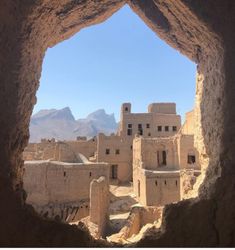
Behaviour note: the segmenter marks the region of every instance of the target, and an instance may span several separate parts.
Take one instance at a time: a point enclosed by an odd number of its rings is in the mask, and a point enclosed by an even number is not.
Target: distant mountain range
[[[118,124],[115,119],[114,114],[106,114],[105,109],[100,109],[88,115],[85,119],[81,119],[75,120],[75,119],[69,107],[67,107],[60,110],[55,109],[41,110],[35,114],[31,117],[30,126],[30,142],[40,142],[42,138],[47,138],[49,139],[54,138],[58,140],[75,140],[77,136],[85,136],[90,138],[96,135],[101,132],[107,135],[117,132]]]

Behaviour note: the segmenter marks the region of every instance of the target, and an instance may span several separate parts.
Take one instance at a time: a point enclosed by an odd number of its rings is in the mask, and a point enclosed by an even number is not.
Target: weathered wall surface
[[[175,104],[170,104],[166,103],[164,104],[158,103],[150,104],[148,109],[149,113],[131,113],[131,106],[128,102],[128,104],[123,104],[121,110],[121,114],[120,125],[118,134],[122,137],[127,139],[131,141],[135,135],[139,133],[139,125],[141,125],[142,135],[145,137],[154,137],[171,136],[177,133],[181,126],[181,117],[175,113]],[[127,134],[129,127],[131,124],[131,135]],[[168,131],[164,130],[166,125],[168,127]],[[161,126],[161,131],[158,130],[158,126]],[[173,127],[177,127],[175,131],[173,131]]]
[[[24,169],[24,177],[23,175],[24,186],[27,196],[26,202],[34,207],[37,212],[45,217],[58,219],[62,221],[71,222],[76,221],[84,217],[89,215],[90,185],[93,179],[99,178],[101,176],[109,177],[109,164],[96,163],[76,164],[58,162],[44,161],[31,161],[25,162]]]
[[[97,225],[97,231],[96,236],[99,237],[104,237],[108,226],[109,220],[109,203],[110,199],[109,194],[109,177],[102,176],[98,179],[94,179],[90,184],[90,221],[95,224]]]
[[[132,179],[132,142],[129,141],[124,139],[119,136],[114,135],[108,136],[103,135],[105,134],[99,134],[98,136],[97,157],[97,162],[107,162],[111,165],[117,165],[118,170],[117,171],[117,176],[118,180],[122,182],[129,181]],[[107,154],[106,150],[109,150],[109,154]]]
[[[94,139],[86,140],[68,141],[65,142],[71,147],[71,149],[75,152],[83,154],[88,160],[91,157],[95,156],[95,153],[97,149],[97,140],[95,137]]]
[[[51,142],[47,140],[46,140],[40,143],[30,143],[25,149],[23,153],[23,158],[25,161],[42,160],[49,160],[65,162],[72,163],[80,163],[81,161],[79,154],[80,152],[74,150],[77,149],[72,146],[70,146],[70,143],[64,142]]]
[[[234,50],[235,38],[234,30],[235,16],[235,2],[230,0],[210,0],[206,1],[180,0],[130,0],[128,2],[132,8],[162,39],[198,64],[198,69],[195,117],[197,125],[195,136],[200,158],[205,170],[205,180],[199,191],[199,199],[189,200],[168,206],[164,212],[162,228],[139,242],[137,246],[235,246],[234,222],[235,212],[234,208],[235,204],[234,170],[235,160],[234,146],[235,130],[234,84],[235,80],[234,63],[235,54]],[[87,246],[93,244],[101,245],[106,243],[100,241],[95,243],[89,238],[87,233],[78,228],[39,218],[24,202],[24,195],[22,179],[23,166],[22,153],[28,141],[29,135],[28,130],[30,117],[36,100],[36,92],[39,82],[43,57],[47,48],[51,47],[74,34],[84,27],[103,21],[120,8],[126,2],[121,0],[83,1],[53,0],[49,1],[1,0],[0,5],[0,30],[2,35],[0,42],[0,124],[2,129],[0,133],[0,157],[1,161],[0,176],[0,198],[1,202],[0,213],[0,246]]]

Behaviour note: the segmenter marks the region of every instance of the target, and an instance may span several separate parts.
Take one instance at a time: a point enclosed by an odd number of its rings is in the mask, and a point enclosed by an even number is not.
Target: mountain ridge
[[[76,140],[76,136],[85,136],[90,138],[96,135],[101,132],[108,135],[117,131],[118,124],[115,119],[114,114],[107,114],[105,109],[99,109],[87,115],[87,117],[85,118],[75,120],[75,119],[69,106],[61,109],[44,109],[39,111],[31,117],[30,126],[30,142],[40,142],[41,138],[45,138],[49,139],[54,138],[58,140]]]

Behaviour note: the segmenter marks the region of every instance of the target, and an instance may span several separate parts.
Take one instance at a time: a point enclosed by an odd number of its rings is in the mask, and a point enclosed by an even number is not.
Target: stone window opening
[[[63,176],[66,177],[66,172],[64,170]]]
[[[130,136],[132,135],[132,129],[128,129],[127,131],[127,135]]]
[[[150,128],[150,124],[148,122],[146,125],[146,128],[150,129],[148,128]]]
[[[184,48],[182,48],[182,51],[184,51]],[[208,57],[210,57],[209,55]],[[174,5],[174,4],[173,3],[173,5]],[[200,20],[199,19],[199,21],[200,21]],[[173,22],[174,22],[174,21],[173,20]],[[199,43],[200,43],[200,42],[199,41]],[[202,49],[203,49],[203,48],[202,47]],[[200,54],[200,53],[199,52],[199,54]],[[200,66],[200,65],[199,64],[199,66]]]
[[[132,124],[128,124],[128,128],[132,128]]]
[[[157,187],[158,185],[158,183],[156,179],[155,184]]]
[[[187,162],[188,164],[192,164],[196,163],[196,159],[195,155],[188,155],[188,159]]]
[[[89,175],[90,178],[92,176],[92,172],[90,172]]]
[[[142,129],[138,129],[138,135],[143,135],[143,130]]]
[[[128,111],[128,107],[125,107],[125,111]]]
[[[109,155],[110,153],[110,149],[106,149],[105,153],[106,151],[106,155]]]
[[[165,126],[165,131],[168,132],[169,130],[169,126]]]
[[[163,131],[162,130],[162,126],[159,126],[157,127],[159,132]]]
[[[175,133],[177,130],[177,126],[173,126],[172,129]]]
[[[148,133],[148,136],[151,137],[151,133]]]
[[[138,180],[138,197],[140,197],[140,180]]]
[[[117,179],[118,177],[118,165],[111,165],[110,178],[113,179]]]
[[[116,149],[115,152],[116,155],[119,155],[120,153],[120,149]]]
[[[165,179],[164,184],[167,185],[167,181]]]
[[[165,150],[161,151],[157,151],[157,162],[158,166],[166,166],[167,164],[167,155]]]
[[[178,185],[177,179],[175,182],[176,186]]]

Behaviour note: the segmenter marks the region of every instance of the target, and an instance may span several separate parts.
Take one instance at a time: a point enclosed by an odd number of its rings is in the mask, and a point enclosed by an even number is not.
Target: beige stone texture
[[[119,9],[126,3],[130,5],[133,11],[164,41],[197,64],[197,83],[195,113],[196,126],[195,137],[195,144],[199,154],[201,166],[205,176],[199,189],[197,198],[182,201],[176,204],[167,205],[163,213],[162,227],[152,231],[144,236],[135,246],[141,247],[210,247],[235,246],[234,217],[235,195],[234,177],[235,153],[234,140],[235,136],[234,105],[235,96],[234,87],[235,77],[234,64],[235,52],[234,48],[235,40],[234,28],[235,18],[235,2],[230,0],[200,0],[196,1],[190,0],[128,0],[104,0],[98,1],[86,0],[82,1],[56,0],[25,1],[17,0],[1,0],[0,5],[0,29],[1,33],[0,46],[0,90],[0,122],[1,126],[0,135],[0,157],[1,161],[0,176],[0,198],[1,202],[0,211],[1,218],[0,229],[0,246],[43,247],[108,246],[106,241],[94,241],[83,228],[64,224],[39,217],[30,206],[25,204],[25,193],[23,189],[23,166],[22,153],[28,142],[29,134],[29,122],[36,99],[36,92],[39,86],[43,59],[47,49],[72,36],[83,28],[104,21]]]
[[[133,140],[136,134],[139,134],[141,129],[143,137],[166,137],[171,136],[177,133],[181,126],[181,117],[175,113],[175,103],[170,104],[168,103],[158,103],[150,104],[148,109],[148,113],[131,113],[131,104],[129,103],[122,104],[120,122],[120,127],[118,133],[120,136],[129,140]],[[131,135],[128,135],[128,130],[131,130]],[[173,127],[176,127],[174,132]],[[158,129],[159,125],[161,128]]]
[[[131,145],[133,144],[117,135],[106,136],[103,134],[99,134],[98,136],[97,157],[97,162],[106,162],[110,164],[110,174],[111,179],[113,179],[112,172],[112,166],[117,166],[117,174],[116,178],[121,182],[125,182],[131,180],[132,178],[132,152]],[[109,150],[109,152],[107,155],[107,150]]]
[[[102,176],[98,179],[94,179],[90,184],[90,221],[95,224],[97,225],[97,232],[96,236],[99,238],[100,237],[104,237],[108,227],[109,221],[109,203],[110,199],[109,194],[109,176],[107,177]]]
[[[194,146],[193,135],[183,135],[179,132],[177,135],[165,138],[151,138],[135,137],[133,144],[133,180],[134,192],[138,200],[142,205],[149,206],[161,206],[175,202],[180,201],[185,193],[184,188],[186,188],[188,194],[188,189],[192,189],[192,187],[189,188],[186,184],[181,184],[182,180],[182,176],[181,171],[184,171],[184,180],[189,172],[185,172],[186,169],[190,169],[193,174],[200,175],[200,169],[198,153]],[[195,162],[190,162],[192,156]]]
[[[51,161],[27,161],[24,166],[24,174],[23,178],[24,182],[24,186],[27,196],[26,202],[34,207],[38,213],[44,215],[47,213],[49,218],[54,218],[58,214],[60,220],[70,222],[78,220],[89,215],[90,185],[93,179],[96,179],[102,176],[109,178],[109,165],[105,163],[67,163]]]

